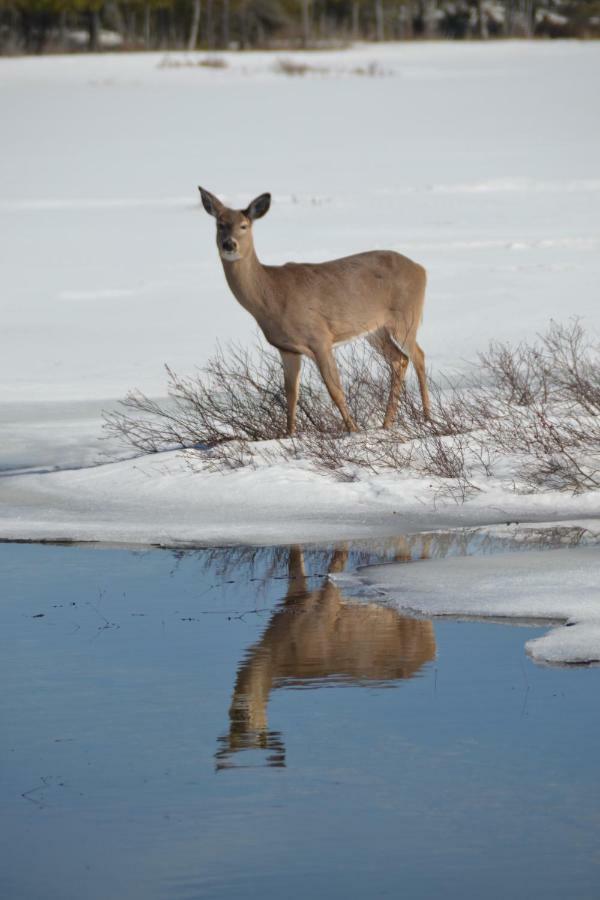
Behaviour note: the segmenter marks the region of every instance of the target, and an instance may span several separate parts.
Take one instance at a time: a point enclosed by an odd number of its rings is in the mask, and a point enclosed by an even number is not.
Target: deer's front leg
[[[280,350],[283,368],[284,378],[284,382],[287,404],[287,436],[292,436],[295,430],[296,412],[299,389],[299,383],[302,359],[301,354]]]
[[[331,398],[339,410],[347,430],[350,432],[357,432],[358,429],[348,409],[342,387],[336,360],[330,347],[322,347],[313,350],[315,360]]]

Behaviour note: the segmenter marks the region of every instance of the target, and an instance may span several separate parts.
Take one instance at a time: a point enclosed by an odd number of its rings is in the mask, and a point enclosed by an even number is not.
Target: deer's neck
[[[253,247],[251,251],[242,259],[234,261],[222,260],[223,268],[229,287],[240,304],[250,312],[255,315],[264,309],[268,297],[269,279],[265,268],[259,260]]]

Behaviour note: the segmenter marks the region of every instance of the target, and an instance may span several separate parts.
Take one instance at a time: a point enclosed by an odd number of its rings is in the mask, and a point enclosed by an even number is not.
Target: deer
[[[268,343],[277,349],[281,356],[287,408],[287,436],[294,436],[302,359],[303,355],[315,362],[332,401],[337,407],[348,432],[359,431],[347,405],[333,349],[344,343],[364,337],[382,354],[390,369],[390,388],[383,424],[384,429],[392,428],[395,419],[408,365],[412,362],[418,378],[424,417],[429,420],[430,412],[424,353],[415,339],[422,320],[427,273],[421,265],[394,251],[372,250],[320,263],[288,262],[282,265],[263,265],[256,254],[253,238],[253,223],[269,211],[272,199],[269,193],[260,194],[243,210],[230,209],[208,191],[199,186],[203,207],[216,221],[216,242],[228,286],[237,300],[256,320]]]

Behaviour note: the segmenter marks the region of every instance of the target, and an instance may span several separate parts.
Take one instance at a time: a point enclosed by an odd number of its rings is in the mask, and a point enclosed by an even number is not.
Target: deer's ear
[[[268,212],[271,202],[271,197],[270,193],[264,193],[253,200],[243,212],[251,221],[263,217]]]
[[[223,204],[213,195],[199,186],[198,188],[200,193],[203,205],[207,213],[215,217],[216,218],[224,209]]]

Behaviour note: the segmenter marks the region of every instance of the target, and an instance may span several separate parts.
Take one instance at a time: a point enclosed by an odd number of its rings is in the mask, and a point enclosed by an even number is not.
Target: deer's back
[[[347,302],[353,296],[364,297],[364,290],[368,291],[370,296],[381,294],[390,299],[401,296],[405,299],[416,293],[423,295],[426,276],[424,268],[407,257],[394,251],[369,251],[319,263],[299,263],[291,262],[279,267],[268,267],[278,286],[286,292],[290,290],[313,296],[346,296]]]

